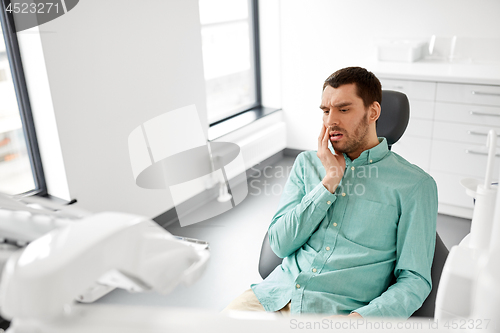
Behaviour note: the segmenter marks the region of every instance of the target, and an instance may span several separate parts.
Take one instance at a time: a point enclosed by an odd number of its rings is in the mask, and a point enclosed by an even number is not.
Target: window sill
[[[253,122],[257,120],[273,113],[282,109],[263,107],[256,107],[249,110],[226,119],[222,120],[210,125],[208,131],[208,140],[210,141],[214,140],[248,125]]]

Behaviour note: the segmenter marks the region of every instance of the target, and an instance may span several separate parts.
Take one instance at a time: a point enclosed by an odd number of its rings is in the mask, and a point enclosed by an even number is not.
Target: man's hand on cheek
[[[323,123],[322,129],[318,138],[318,146],[317,155],[320,159],[325,169],[326,174],[322,181],[323,185],[332,193],[333,193],[340,182],[343,176],[345,168],[346,163],[343,154],[339,154],[333,155],[328,146],[329,139],[329,135],[328,130]]]

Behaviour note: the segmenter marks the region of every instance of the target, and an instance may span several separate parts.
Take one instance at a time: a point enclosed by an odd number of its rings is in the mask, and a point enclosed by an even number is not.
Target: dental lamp
[[[8,258],[12,253],[25,246],[32,241],[53,230],[64,226],[91,214],[91,213],[73,205],[63,204],[42,197],[32,196],[23,196],[19,195],[15,196],[0,193],[0,273]]]
[[[76,222],[54,230],[33,241],[23,249],[10,256],[4,268],[0,288],[0,312],[3,317],[12,321],[8,332],[45,332],[42,328],[50,323],[51,333],[58,324],[63,324],[69,320],[79,320],[78,311],[71,310],[79,305],[74,299],[82,298],[98,285],[113,288],[122,288],[132,292],[153,291],[165,294],[170,292],[180,283],[187,285],[194,283],[204,271],[209,258],[208,245],[183,240],[172,235],[152,221],[145,217],[121,213],[100,213],[88,216]]]

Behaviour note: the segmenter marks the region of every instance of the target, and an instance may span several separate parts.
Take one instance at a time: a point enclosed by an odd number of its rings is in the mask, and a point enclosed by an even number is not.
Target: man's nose
[[[325,124],[326,126],[330,128],[335,126],[339,125],[339,122],[338,117],[337,117],[332,113],[330,113],[327,118]]]

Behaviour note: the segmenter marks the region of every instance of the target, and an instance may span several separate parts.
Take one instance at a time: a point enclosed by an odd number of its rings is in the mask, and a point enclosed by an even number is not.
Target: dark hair
[[[323,91],[328,85],[334,88],[337,88],[342,85],[354,83],[356,87],[357,94],[363,101],[365,108],[369,107],[375,100],[381,105],[382,93],[381,84],[377,77],[372,73],[361,67],[348,67],[336,71],[326,79],[323,86]]]

